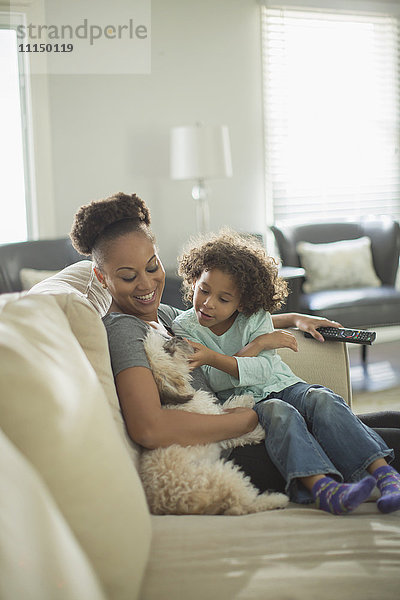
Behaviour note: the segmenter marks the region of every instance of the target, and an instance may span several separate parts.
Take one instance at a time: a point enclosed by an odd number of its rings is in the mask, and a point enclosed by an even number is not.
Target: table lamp
[[[205,125],[199,123],[194,126],[182,126],[172,128],[170,142],[170,170],[172,179],[181,180],[195,180],[196,184],[192,187],[192,196],[196,203],[197,230],[201,233],[209,232],[209,217],[208,192],[205,181],[209,179],[231,177],[232,171],[229,135],[228,127]]]

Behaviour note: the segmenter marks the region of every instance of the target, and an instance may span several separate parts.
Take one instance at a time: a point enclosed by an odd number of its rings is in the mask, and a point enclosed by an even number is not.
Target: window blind
[[[394,16],[286,8],[270,8],[262,6],[262,40],[267,214],[268,224],[277,221],[305,222],[349,219],[372,214],[388,214],[400,220],[400,199],[399,38],[399,20]]]

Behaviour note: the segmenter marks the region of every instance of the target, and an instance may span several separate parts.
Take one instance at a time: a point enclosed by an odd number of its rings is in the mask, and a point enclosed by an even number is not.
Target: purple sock
[[[316,482],[312,489],[312,494],[316,503],[317,508],[333,514],[340,515],[351,512],[363,502],[368,499],[376,483],[373,477],[369,476],[357,482],[350,484],[339,483],[329,477],[324,477]]]
[[[375,470],[373,474],[376,479],[377,485],[381,493],[381,497],[377,501],[377,506],[382,513],[389,513],[400,509],[400,475],[392,466],[386,465],[388,466],[382,466]]]

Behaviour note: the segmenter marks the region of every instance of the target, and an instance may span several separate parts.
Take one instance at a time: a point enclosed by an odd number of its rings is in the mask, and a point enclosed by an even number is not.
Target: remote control
[[[349,342],[354,343],[371,345],[376,337],[376,333],[372,331],[330,327],[320,327],[316,329],[325,339],[334,341]],[[304,333],[304,337],[313,337],[308,333]]]

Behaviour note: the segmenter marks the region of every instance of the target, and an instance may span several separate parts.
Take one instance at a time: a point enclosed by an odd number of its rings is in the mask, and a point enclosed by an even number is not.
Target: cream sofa
[[[0,295],[0,368],[1,386],[0,415],[2,431],[0,437],[0,600],[146,600],[261,599],[397,599],[400,582],[400,514],[380,515],[374,502],[365,503],[352,515],[337,518],[307,506],[291,505],[288,509],[238,517],[214,516],[150,516],[136,468],[139,450],[126,435],[113,382],[105,332],[100,317],[108,308],[109,296],[91,277],[91,262],[83,261],[36,285],[29,293]],[[351,402],[346,346],[333,343],[319,344],[299,334],[300,353],[282,352],[295,370],[306,379],[331,386]]]

